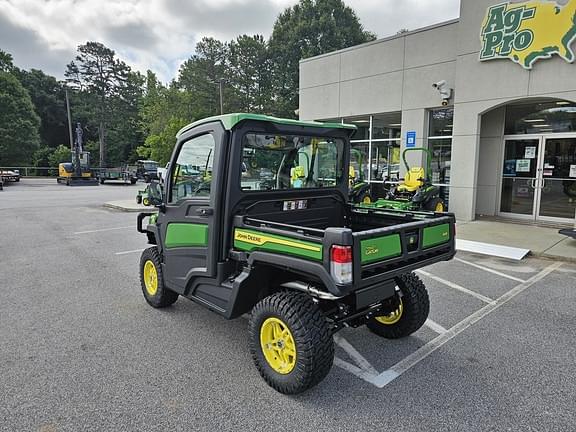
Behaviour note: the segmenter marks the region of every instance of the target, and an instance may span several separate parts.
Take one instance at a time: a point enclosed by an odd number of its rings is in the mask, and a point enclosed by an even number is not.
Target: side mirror
[[[163,205],[163,193],[162,188],[160,184],[157,180],[152,180],[148,186],[149,196],[149,200],[152,205],[157,207]]]

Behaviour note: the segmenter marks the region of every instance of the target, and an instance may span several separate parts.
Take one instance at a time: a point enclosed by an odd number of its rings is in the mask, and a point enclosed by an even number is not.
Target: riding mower
[[[404,181],[396,186],[391,188],[385,199],[379,199],[372,203],[366,203],[360,204],[364,207],[382,209],[390,209],[410,211],[426,211],[445,212],[446,208],[444,201],[439,195],[440,191],[439,187],[432,185],[431,178],[431,164],[432,154],[428,149],[422,148],[409,148],[404,150],[402,157],[404,165],[406,169],[406,175]],[[427,166],[426,170],[422,167],[410,167],[406,159],[406,154],[411,151],[420,151],[426,154]]]
[[[349,202],[357,204],[368,204],[372,202],[370,184],[366,182],[363,170],[363,161],[364,159],[362,154],[359,150],[353,149],[351,151],[351,163],[349,167]],[[352,164],[353,159],[355,159],[359,169],[357,171]]]
[[[139,190],[137,195],[136,198],[136,203],[138,204],[142,204],[145,206],[149,206],[151,205],[150,198],[150,192],[149,185],[148,183],[144,190]]]

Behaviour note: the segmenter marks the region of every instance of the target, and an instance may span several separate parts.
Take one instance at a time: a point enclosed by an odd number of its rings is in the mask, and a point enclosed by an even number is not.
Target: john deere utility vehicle
[[[250,312],[248,328],[250,350],[257,369],[266,382],[277,391],[288,394],[299,393],[319,383],[330,372],[334,356],[333,334],[344,327],[366,327],[381,337],[394,339],[411,335],[423,325],[429,313],[429,300],[425,285],[412,271],[432,263],[451,259],[454,254],[454,215],[429,212],[412,212],[359,207],[348,203],[350,138],[356,126],[333,123],[303,122],[250,114],[229,114],[198,121],[179,131],[163,189],[154,180],[149,187],[149,198],[159,213],[140,213],[137,219],[137,230],[146,235],[151,246],[142,253],[140,264],[141,286],[145,300],[154,308],[168,307],[182,295],[230,320]],[[182,169],[189,166],[203,167],[210,177],[201,172]],[[230,364],[239,359],[230,357]]]
[[[436,186],[432,185],[431,176],[431,162],[432,156],[430,150],[423,148],[406,148],[402,155],[403,162],[406,169],[405,179],[398,186],[391,188],[385,199],[378,199],[373,203],[364,204],[368,207],[383,209],[392,209],[408,211],[425,211],[444,212],[446,208],[444,200],[440,196],[440,189]],[[410,167],[405,156],[409,152],[423,152],[426,156],[426,170],[422,167]]]

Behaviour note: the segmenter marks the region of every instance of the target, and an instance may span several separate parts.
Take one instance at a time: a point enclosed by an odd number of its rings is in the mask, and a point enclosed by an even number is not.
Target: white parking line
[[[335,343],[343,349],[355,362],[362,370],[370,374],[377,375],[378,371],[353,347],[350,343],[339,334],[335,334],[334,339]]]
[[[526,281],[525,280],[506,274],[490,268],[477,264],[455,257],[454,260],[462,263],[482,270],[511,280],[522,283]]]
[[[490,304],[494,302],[494,300],[481,294],[475,292],[459,285],[436,276],[432,274],[422,270],[416,270],[416,272],[436,281],[441,283],[451,288],[462,292],[470,295],[486,303]]]
[[[109,231],[126,229],[135,227],[135,225],[131,225],[131,226],[118,227],[101,229],[84,231],[74,232],[73,234],[77,235],[93,233],[104,232]]]
[[[448,330],[439,324],[435,322],[428,318],[424,325],[439,334],[443,334],[447,332]]]
[[[352,371],[354,365],[342,365],[341,361],[335,362],[336,365],[356,375],[379,388],[383,388],[395,379],[421,362],[445,344],[476,323],[514,298],[559,268],[563,263],[554,263],[549,266],[528,280],[520,284],[496,300],[492,303],[487,305],[434,339],[387,370],[376,376],[372,374],[364,373],[360,369]]]
[[[125,255],[134,253],[138,253],[143,251],[146,249],[136,249],[138,250],[133,250],[120,252],[116,252],[115,255]]]

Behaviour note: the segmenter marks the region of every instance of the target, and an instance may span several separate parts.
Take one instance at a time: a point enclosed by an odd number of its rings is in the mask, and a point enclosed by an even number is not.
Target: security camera
[[[442,98],[442,106],[447,106],[450,102],[450,98],[451,100],[452,96],[453,89],[448,87],[447,80],[443,80],[432,84],[433,88],[437,89],[440,94]]]

